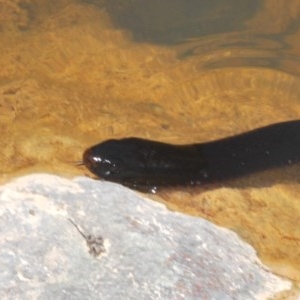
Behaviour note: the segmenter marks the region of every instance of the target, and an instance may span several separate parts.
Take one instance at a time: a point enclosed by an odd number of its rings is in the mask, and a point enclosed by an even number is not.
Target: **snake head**
[[[126,139],[115,140],[113,139],[105,141],[86,150],[83,155],[83,161],[86,167],[94,174],[103,179],[127,185],[133,185],[142,178],[149,161],[149,157],[150,149],[145,149],[145,146],[141,139],[133,138],[124,138]]]
[[[125,138],[125,139],[105,141],[86,150],[83,155],[83,161],[86,167],[94,174],[103,179],[119,183],[132,188],[142,191],[153,192],[158,187],[184,184],[188,184],[197,179],[199,175],[199,171],[203,169],[203,163],[197,149],[192,146],[188,148],[136,138]]]
[[[117,140],[109,140],[102,143],[89,148],[84,152],[83,157],[83,161],[86,167],[93,173],[99,177],[104,179],[115,178],[119,176],[124,165],[123,150],[120,146]]]

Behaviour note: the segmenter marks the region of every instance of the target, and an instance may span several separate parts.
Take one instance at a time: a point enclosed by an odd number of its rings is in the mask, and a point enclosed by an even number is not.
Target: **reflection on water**
[[[286,4],[284,2],[284,10],[280,11],[283,3],[279,1],[271,7],[277,15],[276,23],[280,23],[289,17],[289,23],[285,24],[277,31],[271,30],[267,27],[255,28],[255,14],[264,9],[263,1],[233,0],[224,2],[207,0],[203,1],[186,1],[182,0],[172,1],[128,1],[116,0],[114,1],[106,1],[106,7],[113,19],[116,26],[129,29],[136,41],[178,45],[178,58],[183,59],[195,55],[199,56],[200,68],[218,68],[251,66],[276,69],[299,75],[299,67],[295,68],[294,63],[299,64],[299,54],[292,51],[293,45],[289,39],[291,35],[298,33],[300,24],[298,19],[288,14]],[[300,9],[296,3],[290,3],[291,8]],[[264,20],[272,24],[275,19],[267,19],[267,13]],[[269,1],[265,1],[266,7]]]
[[[257,0],[231,0],[224,2],[216,0],[189,1],[181,0],[154,0],[150,2],[146,0],[132,1],[112,0],[114,1],[107,0],[105,5],[116,26],[129,29],[132,33],[135,40],[142,42],[146,41],[153,43],[172,44],[181,42],[188,39],[235,31],[242,31],[246,26],[246,20],[250,18],[261,6],[262,2]]]
[[[1,131],[0,150],[0,165],[2,182],[18,172],[49,171],[66,175],[82,174],[86,172],[71,163],[80,160],[84,149],[105,139],[134,136],[174,143],[200,143],[233,135],[277,122],[300,119],[300,64],[300,1],[271,0],[259,1],[238,0],[224,1],[144,1],[66,0],[58,1],[2,0],[0,7],[0,127]],[[168,194],[168,204],[177,209],[205,217],[219,224],[232,228],[254,245],[262,259],[277,272],[300,281],[300,229],[295,226],[300,219],[299,183],[278,181],[273,187],[264,188],[255,183],[266,178],[258,175],[246,179],[254,183],[243,190],[237,181],[234,188],[227,186],[211,191],[202,191],[198,194],[181,191]],[[297,170],[287,170],[286,178],[293,178]],[[280,173],[268,174],[280,179]]]
[[[266,68],[287,72],[292,74],[299,75],[299,56],[290,52],[290,46],[284,41],[283,37],[278,37],[278,35],[266,34],[249,33],[235,33],[225,34],[207,39],[204,38],[197,41],[189,41],[181,44],[178,48],[182,49],[179,53],[179,58],[184,59],[194,56],[198,56],[201,64],[200,68],[215,69],[231,67],[242,67],[246,66]]]

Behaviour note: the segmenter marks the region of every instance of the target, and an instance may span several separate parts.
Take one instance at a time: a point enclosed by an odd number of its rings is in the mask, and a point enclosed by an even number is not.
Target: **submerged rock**
[[[7,299],[222,299],[265,299],[291,287],[291,283],[272,274],[260,263],[253,248],[244,242],[232,231],[219,227],[205,220],[170,211],[163,205],[144,198],[132,191],[116,184],[80,177],[70,180],[48,174],[35,174],[19,178],[12,182],[0,187],[0,265],[0,299]]]

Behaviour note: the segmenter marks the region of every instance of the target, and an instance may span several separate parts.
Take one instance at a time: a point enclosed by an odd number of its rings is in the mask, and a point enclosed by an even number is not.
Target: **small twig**
[[[87,238],[85,234],[83,232],[79,227],[72,219],[68,218],[69,221],[74,225],[77,230],[86,241],[87,239]]]
[[[100,236],[86,235],[72,219],[68,218],[69,221],[73,224],[76,229],[80,234],[86,241],[86,243],[89,249],[89,253],[93,256],[96,257],[105,252],[104,239]]]

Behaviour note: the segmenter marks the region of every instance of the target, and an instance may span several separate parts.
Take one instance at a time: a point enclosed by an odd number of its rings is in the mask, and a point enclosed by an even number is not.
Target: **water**
[[[66,0],[57,2],[41,1],[2,1],[0,12],[0,125],[2,136],[0,143],[0,171],[2,181],[23,173],[46,171],[67,176],[87,173],[71,163],[80,160],[84,149],[105,139],[134,136],[176,143],[202,142],[232,135],[276,122],[299,119],[300,113],[300,43],[300,1],[253,1],[248,0],[214,1],[166,1],[111,1],[84,1]],[[289,180],[264,188],[255,188],[255,183],[267,178],[263,173],[240,180],[235,188],[221,187],[199,193],[184,191],[171,192],[163,199],[172,207],[192,214],[204,216],[216,223],[232,228],[256,248],[260,256],[275,272],[300,281],[300,231],[296,226],[300,219],[299,184]],[[286,178],[294,178],[300,169],[287,170]],[[281,178],[282,170],[267,175]],[[246,189],[245,180],[254,183]]]

